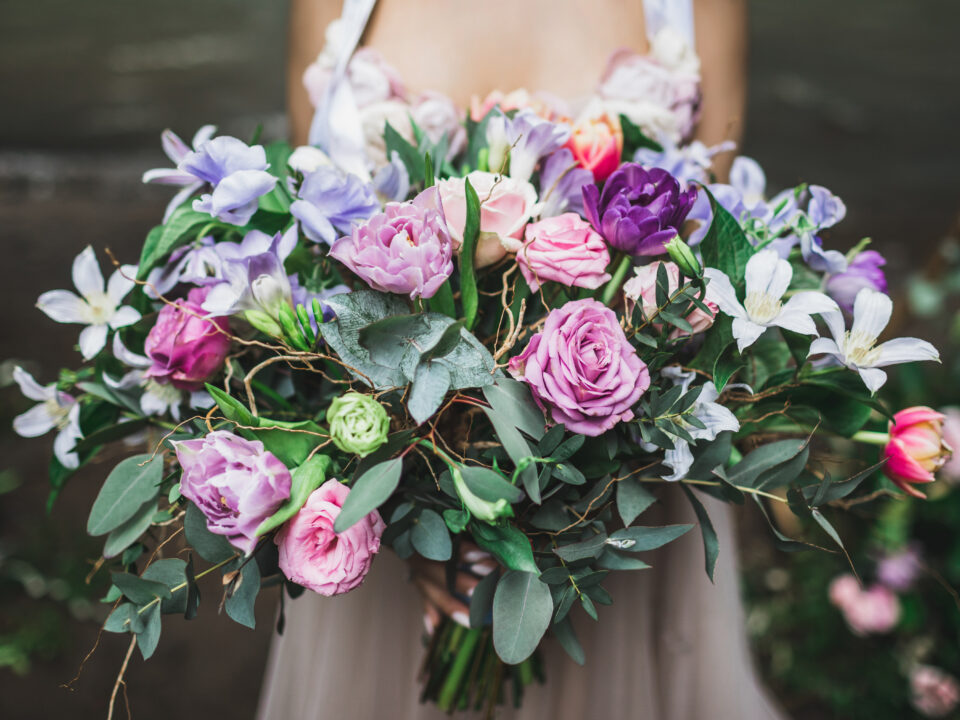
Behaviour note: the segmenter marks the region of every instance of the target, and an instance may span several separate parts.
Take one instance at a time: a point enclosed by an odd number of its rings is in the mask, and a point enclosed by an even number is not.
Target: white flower
[[[105,345],[109,327],[115,329],[131,325],[140,319],[140,313],[131,307],[119,304],[134,286],[134,280],[137,270],[136,266],[124,265],[111,275],[105,291],[104,280],[92,248],[88,246],[74,260],[72,271],[73,282],[81,297],[68,290],[54,290],[43,293],[38,299],[36,306],[56,322],[88,325],[80,334],[79,343],[81,352],[85,360],[93,358]]]
[[[13,377],[26,397],[40,403],[14,419],[13,428],[20,436],[29,438],[38,437],[55,428],[59,431],[54,443],[54,454],[65,468],[74,469],[79,466],[79,459],[73,449],[79,439],[83,438],[79,423],[79,414],[80,406],[76,399],[66,393],[57,390],[55,382],[45,386],[40,386],[31,375],[18,366],[14,368]]]
[[[806,335],[817,335],[817,329],[811,315],[840,310],[835,302],[822,293],[813,291],[800,291],[783,304],[782,299],[789,286],[793,272],[789,263],[781,258],[775,250],[767,249],[755,253],[746,264],[745,273],[746,296],[744,303],[740,303],[729,279],[724,273],[709,267],[703,272],[708,279],[707,298],[717,304],[722,312],[733,318],[732,331],[740,351],[753,344],[768,327],[777,326],[790,331]]]
[[[720,432],[739,430],[739,422],[731,410],[716,402],[719,394],[713,382],[706,382],[689,413],[700,421],[706,428],[700,428],[680,419],[681,424],[688,434],[696,440],[714,441]],[[663,480],[674,481],[684,478],[694,461],[689,441],[674,436],[674,448],[666,450],[663,463],[672,469],[671,473],[663,476]],[[671,366],[663,369],[662,375],[683,386],[684,394],[688,391],[690,385],[697,375],[692,371],[684,371],[678,366]]]
[[[822,315],[834,339],[820,338],[811,343],[809,355],[827,354],[833,356],[849,369],[857,371],[868,389],[875,393],[885,382],[887,377],[881,367],[908,362],[931,360],[939,361],[939,354],[936,348],[928,342],[910,337],[893,339],[877,345],[877,339],[889,322],[892,311],[892,300],[884,293],[868,288],[862,288],[855,297],[853,324],[848,332],[840,310]]]

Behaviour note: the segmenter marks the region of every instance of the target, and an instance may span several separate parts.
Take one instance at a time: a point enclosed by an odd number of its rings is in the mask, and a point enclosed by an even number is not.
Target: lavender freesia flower
[[[312,241],[332,244],[340,233],[349,233],[354,225],[368,220],[381,207],[372,186],[354,175],[343,172],[332,166],[321,166],[306,175],[297,193],[298,198],[290,205],[290,212],[299,222],[304,235]]]
[[[852,313],[856,296],[862,288],[867,288],[884,293],[887,291],[887,281],[882,267],[886,264],[886,260],[879,252],[871,250],[859,252],[843,272],[829,275],[826,282],[825,290],[838,304],[846,313]]]
[[[222,136],[208,140],[183,158],[178,165],[178,169],[211,186],[213,191],[194,200],[193,207],[196,212],[205,212],[225,222],[241,226],[247,224],[257,209],[259,198],[272,190],[278,179],[265,170],[269,167],[263,146],[249,146],[237,139],[229,136]]]
[[[290,494],[291,476],[287,468],[258,441],[250,441],[225,431],[215,431],[200,439],[178,442],[175,446],[178,461],[183,469],[180,485],[181,494],[198,507],[206,518],[208,531],[225,536],[233,546],[248,554],[256,547],[256,529],[266,518],[270,517]]]
[[[567,212],[573,212],[583,216],[584,212],[582,187],[593,184],[593,174],[588,170],[579,166],[568,148],[562,148],[546,157],[540,172],[540,198],[543,203],[540,214],[542,218],[557,216]]]
[[[683,191],[676,178],[660,168],[647,169],[636,163],[625,163],[607,179],[602,192],[593,184],[583,187],[583,197],[586,217],[611,246],[634,255],[657,255],[665,252],[664,245],[675,236],[698,196],[696,186]]]
[[[145,172],[141,182],[181,186],[181,188],[169,202],[164,214],[163,223],[167,222],[174,211],[191,195],[203,186],[203,182],[194,175],[178,168],[179,167],[151,169]],[[168,158],[177,166],[194,150],[198,148],[212,137],[216,130],[214,125],[205,125],[198,130],[191,142],[192,148],[182,141],[180,137],[167,128],[161,135],[161,143],[164,151]]]
[[[388,203],[383,211],[373,216],[366,224],[354,227],[352,235],[336,241],[329,252],[330,256],[341,262],[375,290],[426,298],[431,298],[453,272],[453,247],[436,186],[422,192],[413,201],[402,203]]]
[[[509,177],[521,180],[529,180],[539,160],[562,147],[571,136],[571,128],[565,125],[550,122],[528,109],[522,109],[511,119],[498,110],[487,122],[486,135],[490,152],[490,168],[498,171],[508,154],[510,159]]]
[[[708,173],[715,155],[733,150],[736,143],[728,141],[709,147],[697,140],[685,145],[678,145],[668,137],[663,137],[660,141],[663,150],[659,151],[642,146],[635,152],[633,160],[647,167],[655,167],[664,169],[680,181],[687,184],[692,182],[705,183],[709,180]]]
[[[222,280],[222,267],[223,259],[212,236],[205,236],[195,242],[177,249],[172,252],[166,264],[151,270],[144,291],[150,297],[156,299],[158,295],[166,295],[178,285],[184,283],[196,285],[216,284]]]

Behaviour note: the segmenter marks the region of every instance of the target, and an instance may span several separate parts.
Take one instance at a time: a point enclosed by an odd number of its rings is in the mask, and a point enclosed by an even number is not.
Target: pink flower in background
[[[514,253],[521,248],[524,229],[528,221],[538,210],[536,189],[528,182],[488,172],[474,171],[466,176],[478,196],[480,203],[480,233],[475,259],[477,267],[485,267],[496,262],[509,252]],[[465,178],[450,178],[437,183],[443,208],[455,250],[460,248],[466,219]]]
[[[182,389],[196,390],[222,366],[231,345],[230,337],[222,331],[227,331],[229,326],[227,317],[208,318],[201,306],[209,292],[208,286],[191,290],[186,300],[177,300],[174,305],[166,305],[160,310],[156,323],[147,336],[144,347],[146,355],[154,362],[145,375]]]
[[[383,212],[374,215],[367,223],[354,227],[352,235],[338,240],[332,245],[329,255],[342,263],[375,290],[425,298],[431,298],[453,272],[453,248],[436,187],[432,187],[420,193],[413,201],[401,203],[387,203]]]
[[[917,546],[913,546],[888,554],[878,560],[876,571],[879,582],[896,592],[905,592],[913,586],[922,569],[920,552]]]
[[[271,516],[290,495],[291,476],[284,464],[258,441],[250,441],[226,431],[214,431],[202,438],[175,443],[178,461],[183,469],[180,484],[180,493],[198,507],[204,515],[210,532],[225,536],[233,546],[248,554],[254,550],[257,541],[256,530],[265,519]]]
[[[525,89],[520,88],[505,94],[498,90],[493,91],[482,99],[475,95],[471,97],[470,108],[470,118],[475,122],[479,122],[495,107],[499,107],[502,112],[506,113],[514,110],[529,109],[541,117],[552,122],[569,122],[567,108],[558,99],[542,94],[532,94]]]
[[[960,703],[960,685],[955,677],[936,667],[925,665],[918,665],[910,673],[909,679],[911,694],[911,702],[916,709],[925,716],[937,718],[945,717],[953,712]]]
[[[577,123],[574,127],[566,146],[570,149],[579,166],[592,172],[595,182],[602,182],[616,170],[620,163],[623,146],[623,134],[618,120],[611,118],[609,114],[604,113],[596,117],[590,117]]]
[[[355,101],[360,108],[379,102],[394,99],[403,99],[406,95],[406,90],[399,75],[375,49],[362,47],[353,54],[347,69],[347,75]],[[327,45],[315,62],[308,66],[303,75],[303,84],[308,93],[312,105],[316,107],[322,102],[335,63],[337,38],[327,33]],[[336,35],[336,26],[332,23],[330,27]]]
[[[334,530],[334,524],[350,491],[347,487],[334,479],[330,479],[313,492],[298,513],[282,527],[274,539],[279,549],[279,567],[287,578],[322,595],[329,596],[345,593],[359,586],[369,570],[374,556],[380,549],[380,539],[386,526],[376,509],[339,535]]]
[[[941,469],[941,477],[952,483],[960,482],[960,451],[960,430],[960,408],[954,407],[948,407],[941,410],[944,417],[942,425],[943,440],[954,452]]]
[[[889,428],[890,438],[883,451],[883,456],[888,458],[883,471],[896,485],[909,494],[922,499],[927,497],[912,485],[920,483],[929,483],[935,481],[935,474],[950,458],[952,450],[945,442],[943,436],[943,425],[944,415],[927,407],[920,406],[904,409],[895,414]]]
[[[569,431],[590,436],[599,436],[620,422],[632,419],[634,415],[632,408],[650,385],[649,371],[625,336],[614,312],[596,300],[584,299],[570,302],[549,312],[542,330],[531,338],[526,348],[509,362],[509,370],[514,377],[528,384],[540,409],[548,410],[553,422],[565,425]]]
[[[658,307],[656,296],[656,284],[657,274],[661,265],[666,267],[669,285],[668,293],[672,295],[680,286],[680,272],[678,266],[672,262],[656,261],[635,269],[635,275],[624,284],[623,291],[628,300],[639,304],[645,318],[651,317]],[[709,313],[696,308],[685,318],[693,328],[692,333],[677,328],[671,334],[671,338],[675,338],[704,332],[711,327],[719,310],[715,302],[705,300],[704,304],[710,309]],[[656,323],[652,326],[659,331],[663,323]]]
[[[410,106],[410,113],[413,120],[432,143],[438,143],[446,134],[448,142],[447,158],[451,158],[458,154],[466,145],[466,130],[462,123],[463,113],[448,96],[438,92],[429,91],[420,95]],[[433,158],[434,165],[439,165],[443,158]]]
[[[611,279],[605,268],[611,261],[604,239],[586,222],[575,213],[566,213],[527,225],[525,233],[526,243],[516,256],[523,275],[531,289],[535,291],[545,281],[555,281],[567,286],[595,289]]]
[[[846,574],[832,580],[829,589],[830,602],[841,610],[848,625],[854,634],[862,636],[870,634],[882,634],[891,631],[899,621],[901,610],[898,598],[891,590],[882,585],[875,585],[863,590],[854,576]]]

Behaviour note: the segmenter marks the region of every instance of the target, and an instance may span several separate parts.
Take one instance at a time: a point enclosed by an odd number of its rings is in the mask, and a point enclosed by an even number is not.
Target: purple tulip
[[[419,297],[431,298],[453,272],[453,248],[436,185],[420,193],[414,200],[402,203],[388,203],[383,211],[375,215],[365,224],[354,228],[351,236],[339,239],[332,246],[329,255],[342,263],[375,290],[408,295],[411,299]]]
[[[290,213],[299,221],[303,234],[312,241],[332,244],[340,233],[349,233],[353,225],[367,220],[381,207],[372,186],[354,175],[344,173],[331,166],[321,166],[306,175],[298,191],[298,199],[291,204]]]
[[[886,265],[886,260],[878,251],[867,250],[859,253],[847,267],[845,271],[828,276],[825,289],[828,295],[834,299],[846,313],[852,313],[855,299],[859,291],[865,287],[880,292],[887,293],[887,281],[882,266]]]
[[[598,301],[590,299],[569,302],[549,313],[542,331],[533,336],[524,350],[509,361],[509,371],[518,379],[528,384],[538,405],[549,412],[553,421],[564,425],[572,432],[593,436],[601,435],[621,421],[628,421],[634,417],[632,408],[650,385],[649,371],[625,336],[615,313]]]
[[[226,431],[214,431],[200,439],[177,442],[175,446],[178,461],[183,469],[180,485],[181,494],[195,504],[206,517],[208,531],[225,536],[232,545],[247,554],[251,553],[257,544],[256,530],[265,519],[271,516],[290,495],[291,475],[286,467],[258,441],[250,441]]]
[[[634,255],[657,255],[665,252],[664,246],[676,235],[698,196],[696,186],[683,190],[679,182],[668,172],[659,168],[647,169],[637,163],[625,163],[606,180],[602,193],[595,184],[583,187],[583,197],[586,217],[611,246]]]
[[[220,136],[204,142],[194,151],[185,156],[178,165],[178,169],[193,176],[212,187],[212,192],[194,200],[193,209],[198,212],[206,212],[224,222],[242,226],[247,224],[258,208],[258,201],[261,196],[271,191],[278,179],[265,170],[269,167],[263,146],[248,146],[238,139],[228,136]]]
[[[173,305],[165,305],[159,313],[157,321],[147,336],[144,347],[146,354],[153,362],[146,372],[146,376],[185,390],[196,390],[201,388],[204,382],[222,366],[231,345],[230,337],[224,331],[228,331],[228,319],[207,317],[202,305],[209,292],[209,288],[196,288],[190,291],[186,300],[179,300]]]

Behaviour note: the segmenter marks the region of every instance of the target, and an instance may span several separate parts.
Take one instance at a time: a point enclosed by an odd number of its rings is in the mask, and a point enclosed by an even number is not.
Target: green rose
[[[371,396],[353,392],[349,392],[331,402],[327,415],[332,442],[344,452],[355,453],[363,457],[373,452],[386,442],[389,429],[389,418],[383,406]]]

